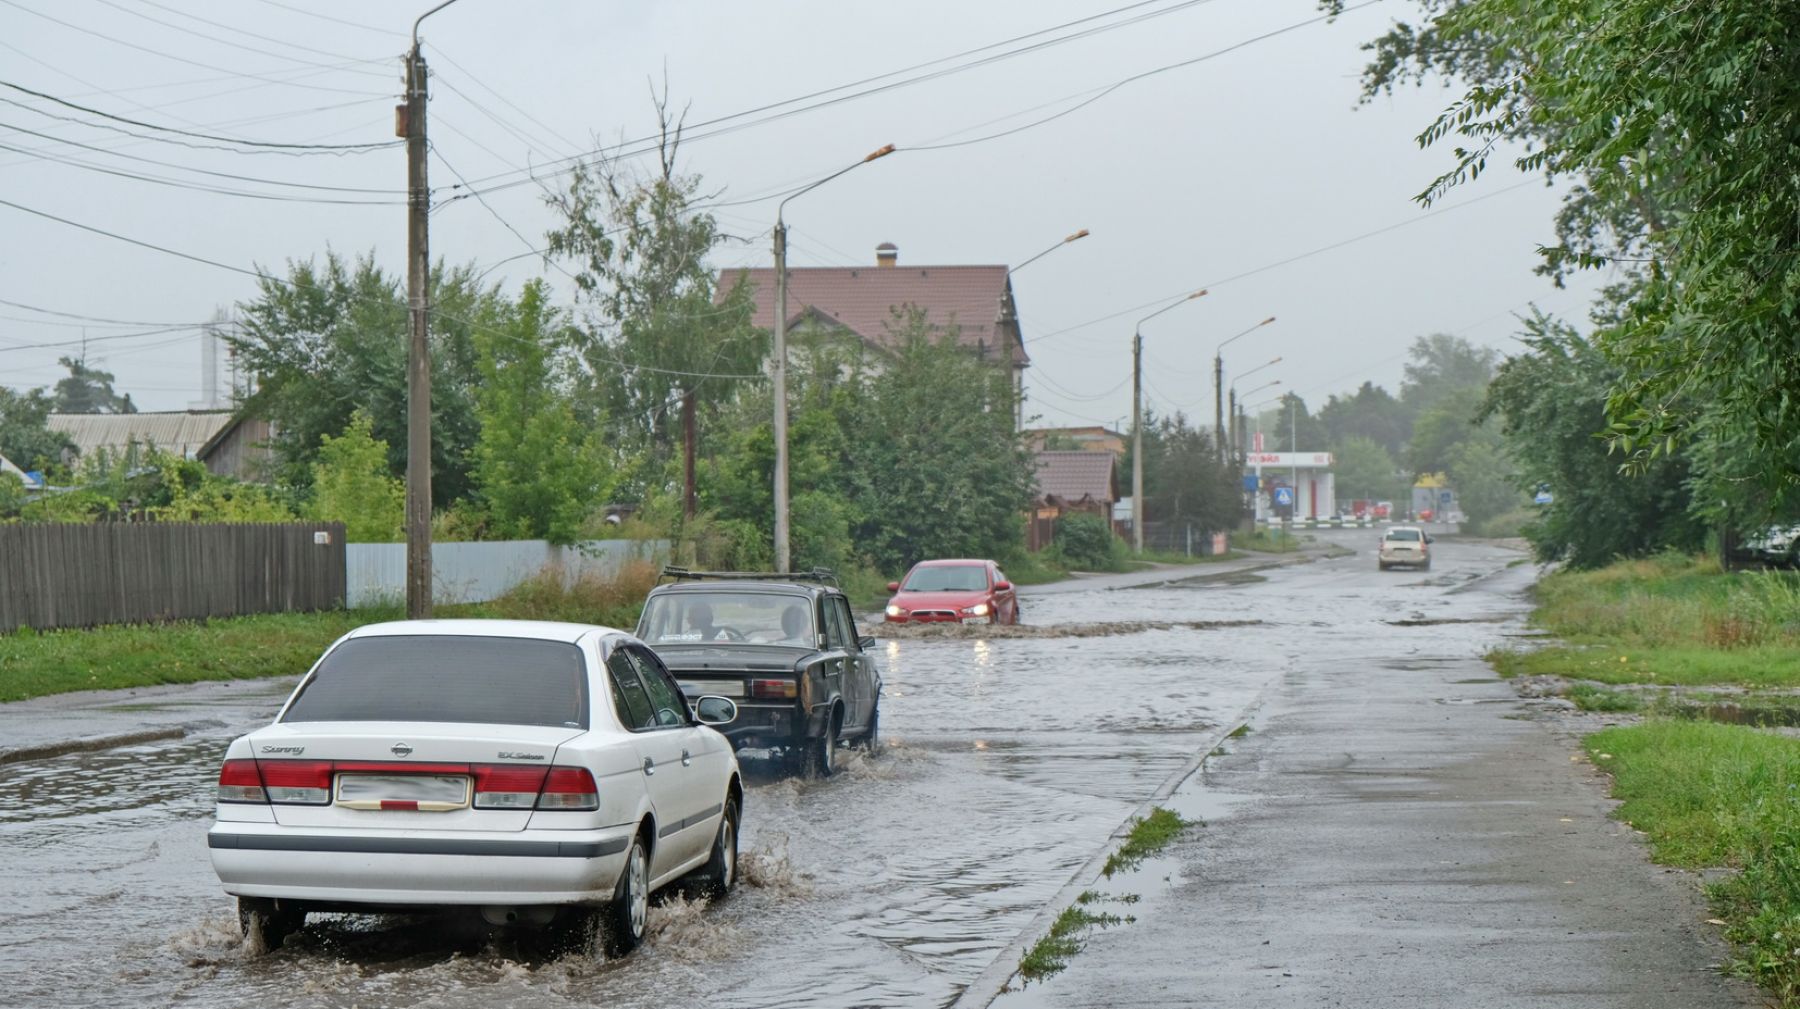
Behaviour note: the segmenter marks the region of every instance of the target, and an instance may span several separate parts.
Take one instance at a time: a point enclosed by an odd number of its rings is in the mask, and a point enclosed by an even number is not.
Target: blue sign
[[[1439,491],[1439,496],[1440,507],[1448,508],[1451,504],[1453,500],[1453,492],[1448,490]]]
[[[1538,505],[1547,505],[1553,502],[1553,496],[1551,492],[1547,491],[1538,491],[1534,497],[1534,503]]]
[[[1274,505],[1282,506],[1291,506],[1293,503],[1293,493],[1291,489],[1287,487],[1279,487],[1274,489],[1273,496]]]
[[[1257,474],[1251,473],[1243,474],[1243,489],[1247,492],[1253,493],[1257,491],[1259,486],[1259,478]]]

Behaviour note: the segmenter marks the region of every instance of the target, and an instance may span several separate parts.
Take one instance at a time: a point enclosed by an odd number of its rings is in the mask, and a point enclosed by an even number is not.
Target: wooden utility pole
[[[409,619],[429,619],[432,614],[431,374],[429,337],[428,244],[428,217],[430,206],[427,167],[427,73],[415,27],[413,46],[407,58],[406,100],[398,133],[407,140],[408,174],[408,278],[409,338],[407,364],[407,458],[405,517],[407,552],[406,585],[406,611]]]
[[[683,392],[681,400],[684,450],[684,518],[693,519],[697,508],[696,463],[696,393],[691,389]]]

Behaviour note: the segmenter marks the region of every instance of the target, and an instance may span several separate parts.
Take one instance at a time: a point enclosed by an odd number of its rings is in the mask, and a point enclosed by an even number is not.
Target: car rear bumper
[[[207,836],[212,864],[227,893],[334,903],[385,905],[451,905],[597,903],[611,898],[636,824],[594,831],[442,832],[401,831],[353,832],[300,829],[272,824],[231,822],[216,824]]]

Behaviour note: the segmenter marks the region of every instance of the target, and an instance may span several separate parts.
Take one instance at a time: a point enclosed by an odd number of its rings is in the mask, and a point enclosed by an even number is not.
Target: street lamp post
[[[777,570],[785,572],[790,568],[790,541],[786,380],[787,290],[785,206],[789,201],[865,164],[894,152],[894,145],[889,144],[871,153],[860,161],[802,187],[789,195],[778,204],[777,221],[773,233],[773,252],[776,283],[775,323],[772,354],[773,418],[776,457],[774,479],[774,545]]]
[[[1144,323],[1189,301],[1202,297],[1208,293],[1206,289],[1201,289],[1140,319],[1134,327],[1133,352],[1133,425],[1132,520],[1134,549],[1141,554],[1143,547],[1143,493],[1142,480],[1143,470],[1141,370],[1142,346],[1141,328]]]
[[[1222,351],[1224,347],[1263,326],[1273,323],[1276,317],[1271,316],[1220,343],[1215,351],[1214,371],[1215,399],[1215,445],[1222,464],[1225,454],[1225,444],[1223,427]]]
[[[1226,423],[1230,430],[1230,449],[1225,460],[1227,464],[1240,457],[1243,450],[1242,441],[1242,431],[1238,417],[1240,401],[1236,392],[1235,383],[1248,377],[1256,372],[1279,363],[1284,359],[1280,355],[1260,365],[1252,368],[1239,375],[1228,388],[1230,401],[1226,416]],[[1268,383],[1258,389],[1266,388],[1277,383]]]

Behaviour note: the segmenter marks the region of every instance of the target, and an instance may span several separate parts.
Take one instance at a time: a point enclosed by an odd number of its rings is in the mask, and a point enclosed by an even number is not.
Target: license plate
[[[714,696],[737,697],[744,696],[745,686],[740,679],[730,681],[708,682],[681,681],[679,685],[686,696],[693,697],[710,695]]]
[[[383,775],[343,774],[338,776],[337,803],[348,808],[432,811],[445,811],[462,808],[468,804],[470,778],[459,775]]]

